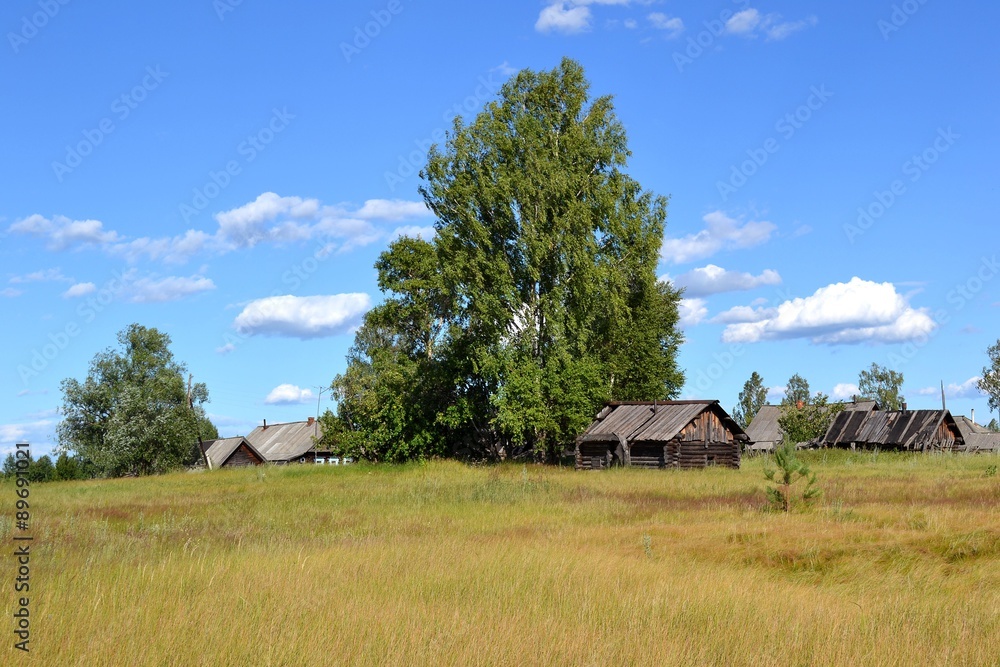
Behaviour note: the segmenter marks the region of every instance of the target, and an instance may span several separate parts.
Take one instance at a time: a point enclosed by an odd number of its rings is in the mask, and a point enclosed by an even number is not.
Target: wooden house
[[[266,421],[248,434],[246,438],[263,456],[267,462],[278,464],[295,463],[324,463],[333,458],[331,451],[317,449],[316,440],[322,437],[322,430],[318,421],[311,417],[304,421],[268,425]]]
[[[593,424],[576,440],[575,465],[577,469],[602,469],[615,465],[638,466],[652,468],[697,468],[713,465],[739,468],[741,445],[748,440],[747,435],[719,404],[717,400],[652,402],[610,402],[601,410]]]
[[[770,452],[781,443],[783,435],[778,421],[786,406],[776,405],[763,405],[745,430],[750,439],[749,452]],[[843,411],[862,412],[869,412],[880,409],[877,403],[871,400],[833,404],[843,406]]]

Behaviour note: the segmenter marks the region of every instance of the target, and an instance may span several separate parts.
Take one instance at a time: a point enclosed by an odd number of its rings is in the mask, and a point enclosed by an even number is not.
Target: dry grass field
[[[32,648],[30,658],[12,648],[13,559],[4,559],[2,664],[81,665],[1000,665],[1000,476],[989,472],[998,456],[807,453],[824,494],[813,508],[786,515],[765,510],[761,459],[746,459],[741,470],[664,471],[620,470],[591,473],[531,465],[472,467],[449,461],[398,467],[273,467],[135,479],[50,484],[33,487]],[[12,551],[14,488],[0,483],[0,540]]]

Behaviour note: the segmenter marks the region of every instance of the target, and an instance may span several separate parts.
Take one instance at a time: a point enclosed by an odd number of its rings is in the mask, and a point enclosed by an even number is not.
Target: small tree
[[[997,419],[993,418],[986,427],[988,431],[995,432],[1000,432],[1000,423],[998,423]]]
[[[903,383],[903,374],[873,363],[870,368],[859,373],[859,393],[861,398],[877,401],[883,410],[900,410],[905,400],[899,393]]]
[[[30,463],[28,471],[28,478],[30,482],[35,483],[52,481],[55,477],[55,468],[49,456],[43,455],[38,459]]]
[[[747,428],[766,401],[767,390],[760,375],[755,370],[745,383],[743,389],[739,395],[739,405],[733,409],[733,417],[743,429]]]
[[[789,512],[791,508],[791,502],[792,486],[802,479],[806,479],[806,485],[802,493],[801,498],[804,503],[809,503],[821,494],[821,490],[815,486],[816,478],[807,465],[797,458],[795,446],[792,442],[784,442],[774,450],[774,458],[777,468],[765,468],[764,473],[767,480],[773,482],[775,486],[766,488],[767,499],[773,507],[778,508],[785,512]]]
[[[778,419],[778,424],[783,434],[783,443],[793,444],[811,441],[825,434],[835,415],[844,409],[843,404],[828,405],[828,398],[825,394],[817,393],[811,400],[803,401],[801,408],[796,404],[784,404],[781,416]]]

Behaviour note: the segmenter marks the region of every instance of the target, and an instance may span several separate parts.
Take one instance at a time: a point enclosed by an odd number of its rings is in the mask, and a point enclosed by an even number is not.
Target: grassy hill
[[[50,484],[33,487],[32,663],[52,665],[833,665],[997,665],[1000,631],[1000,476],[988,472],[997,456],[807,453],[825,493],[813,509],[786,515],[765,510],[761,460],[745,460],[743,469],[690,471],[613,470],[594,474],[541,466],[468,467],[451,461],[396,467],[272,467],[134,479]],[[12,585],[4,583],[2,664],[28,664],[11,645]],[[11,546],[14,488],[0,483],[0,540]]]

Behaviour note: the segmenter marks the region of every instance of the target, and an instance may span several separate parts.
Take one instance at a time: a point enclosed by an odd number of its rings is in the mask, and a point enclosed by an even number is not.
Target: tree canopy
[[[665,399],[676,397],[684,380],[675,358],[683,336],[677,328],[679,292],[655,277],[665,224],[667,200],[643,190],[624,170],[629,153],[624,128],[616,117],[610,96],[588,101],[589,85],[579,64],[567,59],[552,71],[518,73],[470,124],[457,117],[443,147],[431,147],[420,192],[437,218],[433,242],[401,238],[382,254],[376,266],[386,300],[367,315],[348,357],[348,369],[333,381],[339,414],[325,416],[325,425],[355,454],[383,461],[431,455],[514,455],[528,452],[553,459],[590,422],[601,403],[609,399]]]
[[[858,387],[860,398],[877,401],[882,410],[900,410],[905,400],[899,393],[903,383],[903,374],[872,362],[871,368],[860,371]]]
[[[977,388],[988,396],[988,406],[991,411],[1000,410],[1000,338],[998,341],[987,349],[987,354],[991,364],[983,368],[982,372],[982,376],[977,382]]]
[[[796,406],[800,403],[804,404],[809,404],[811,399],[809,383],[806,379],[795,373],[787,382],[785,394],[781,402],[781,406]]]
[[[217,432],[206,416],[202,406],[208,399],[208,390],[202,382],[191,386],[189,401],[185,365],[175,362],[169,349],[170,337],[155,329],[133,324],[118,333],[119,350],[107,349],[92,359],[87,377],[83,382],[70,378],[62,381],[63,403],[61,411],[64,418],[57,429],[61,448],[76,455],[83,464],[102,476],[158,473],[191,462],[196,453],[194,446],[200,433],[203,438],[217,437]]]
[[[733,410],[733,418],[743,429],[747,428],[759,411],[762,406],[766,403],[767,389],[764,385],[762,378],[755,370],[745,384],[739,395],[739,403]]]

